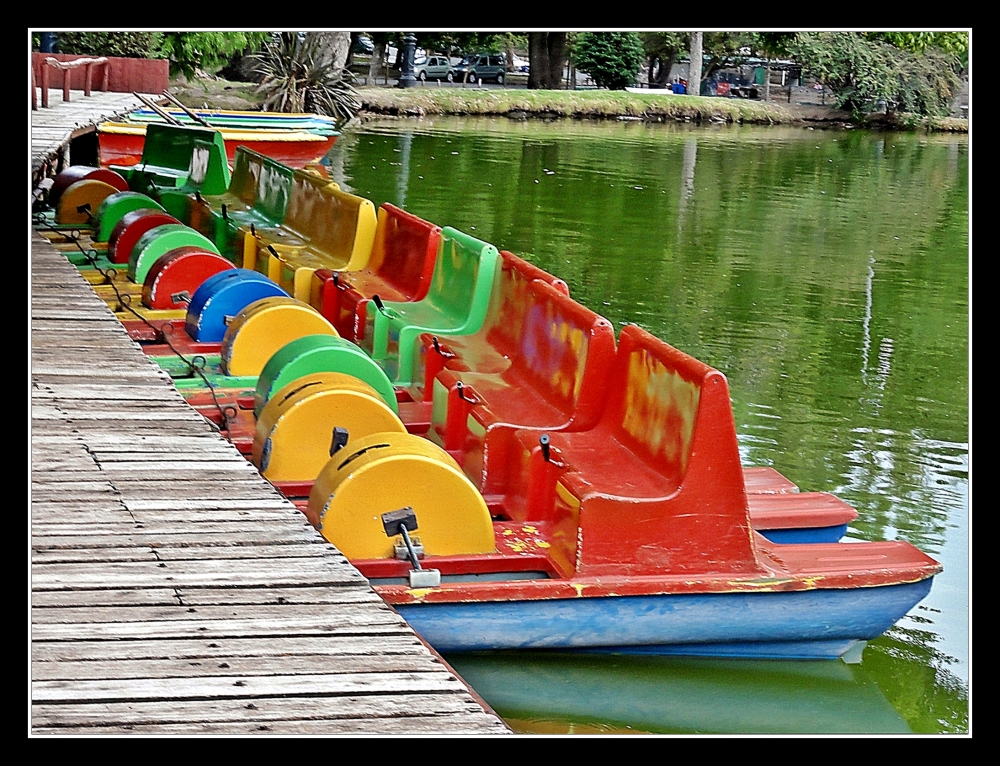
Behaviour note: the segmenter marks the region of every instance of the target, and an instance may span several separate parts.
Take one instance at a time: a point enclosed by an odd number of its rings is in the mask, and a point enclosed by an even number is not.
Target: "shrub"
[[[260,52],[253,56],[262,79],[255,92],[263,97],[262,103],[264,111],[292,112],[312,112],[334,116],[339,124],[345,123],[355,115],[361,106],[360,98],[351,83],[354,76],[349,70],[335,67],[332,61],[323,57],[319,38],[309,36],[301,37],[294,33],[281,33]]]
[[[140,58],[166,58],[165,54],[160,52],[160,44],[162,40],[162,34],[158,32],[60,32],[57,37],[56,46],[60,53],[80,55]]]
[[[581,34],[574,45],[574,60],[576,68],[590,75],[598,86],[616,90],[623,89],[636,83],[637,74],[644,58],[643,44],[637,33],[626,32],[595,32]]]

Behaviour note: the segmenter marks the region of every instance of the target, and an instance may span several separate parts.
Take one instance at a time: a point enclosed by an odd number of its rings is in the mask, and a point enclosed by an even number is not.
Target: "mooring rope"
[[[104,278],[103,284],[110,285],[116,296],[119,305],[113,309],[116,313],[129,312],[151,329],[154,334],[153,342],[160,343],[167,346],[187,367],[187,377],[199,376],[209,391],[221,422],[217,424],[203,414],[205,420],[232,444],[231,423],[236,419],[237,413],[236,408],[231,405],[222,406],[216,394],[215,388],[203,371],[208,360],[200,354],[189,359],[171,343],[164,328],[169,327],[171,335],[175,329],[169,324],[156,326],[131,306],[132,296],[121,293],[116,282],[117,271],[113,268],[103,269],[98,265],[97,250],[85,248],[81,243],[80,232],[76,230],[70,230],[76,236],[66,236],[67,240],[75,244],[83,256]],[[65,235],[70,232],[52,227],[40,222],[36,228]]]

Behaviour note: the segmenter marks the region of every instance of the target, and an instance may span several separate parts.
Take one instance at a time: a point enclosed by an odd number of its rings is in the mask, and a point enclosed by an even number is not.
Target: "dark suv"
[[[466,82],[474,84],[478,82],[489,81],[494,81],[499,84],[503,84],[506,72],[505,67],[505,58],[503,54],[473,54],[463,58],[454,68],[454,78],[456,82]]]

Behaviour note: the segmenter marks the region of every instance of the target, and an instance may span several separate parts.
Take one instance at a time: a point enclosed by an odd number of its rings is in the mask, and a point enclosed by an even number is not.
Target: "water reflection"
[[[817,691],[817,710],[830,708],[829,726],[846,725],[836,705],[819,704],[836,689],[850,689],[862,708],[872,705],[871,683],[913,731],[958,731],[968,722],[969,274],[968,142],[965,136],[810,131],[796,128],[666,125],[439,118],[368,125],[334,144],[333,178],[376,203],[392,202],[432,222],[457,228],[526,258],[569,283],[572,296],[618,326],[631,321],[727,374],[744,463],[774,466],[805,490],[834,492],[860,511],[850,536],[867,540],[906,539],[941,560],[945,567],[928,596],[893,633],[868,647],[862,667],[814,686],[803,679],[789,685]],[[668,660],[618,678],[630,687],[653,675],[669,698],[680,667],[718,691],[723,704],[744,694],[729,665]],[[594,673],[595,689],[612,673],[595,661],[582,664],[554,664],[549,688],[558,688],[558,677]],[[507,695],[505,678],[522,679],[516,663],[495,658],[469,667],[474,674],[491,665],[500,677],[483,683]],[[722,732],[744,725],[737,705],[723,716]],[[597,715],[573,719],[576,726],[611,726]],[[782,683],[761,677],[758,682],[781,699]],[[667,727],[685,731],[690,721],[670,718]]]
[[[694,194],[694,178],[697,153],[697,140],[694,136],[690,136],[684,142],[681,177],[681,189],[679,202],[677,230],[679,239],[682,233],[685,215],[689,202]]]
[[[563,654],[523,653],[516,655],[495,653],[447,656],[448,661],[517,731],[564,733],[572,727],[600,727],[612,733],[820,733],[908,733],[912,731],[862,666],[850,666],[840,662],[810,662],[707,660],[692,658],[612,657],[581,657]]]

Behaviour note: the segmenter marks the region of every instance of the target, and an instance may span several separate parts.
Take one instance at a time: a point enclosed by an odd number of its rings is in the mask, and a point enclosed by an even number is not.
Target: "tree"
[[[764,101],[770,100],[771,69],[770,64],[770,58],[788,57],[788,46],[795,40],[795,33],[785,33],[763,32],[753,34],[752,49],[765,59],[764,88]]]
[[[163,32],[160,43],[160,53],[170,59],[171,74],[181,73],[190,80],[198,70],[211,71],[227,63],[234,54],[260,47],[272,36],[269,32]]]
[[[952,53],[938,46],[923,46],[919,52],[894,45],[880,36],[855,32],[811,32],[797,34],[788,47],[789,53],[814,76],[834,92],[837,105],[860,116],[879,110],[880,103],[884,103],[888,111],[897,110],[921,115],[942,116],[949,114],[953,98],[961,84],[959,73],[960,60]]]
[[[900,49],[909,51],[913,53],[925,53],[933,49],[938,49],[953,55],[959,68],[963,70],[968,68],[969,36],[967,32],[874,32],[864,35],[870,39],[881,39]]]
[[[528,83],[527,88],[532,89],[560,89],[562,85],[562,77],[567,45],[567,32],[528,32],[528,44],[530,65]]]
[[[690,55],[689,59],[688,94],[700,95],[702,78],[702,68],[704,63],[703,48],[703,32],[692,32],[690,39]]]
[[[519,48],[523,49],[527,43],[527,39],[525,35],[508,32],[496,34],[495,45],[504,53],[506,69],[510,73],[513,69],[514,48]]]
[[[640,33],[640,37],[649,68],[649,86],[665,86],[669,81],[670,73],[674,63],[682,52],[687,50],[689,45],[688,33],[680,32],[654,32],[650,33]]]
[[[638,34],[629,32],[595,32],[582,34],[575,46],[574,58],[577,69],[589,74],[598,86],[613,89],[622,89],[636,83],[636,76],[644,58],[643,46]]]
[[[706,32],[703,36],[703,53],[706,59],[703,63],[702,82],[706,81],[712,78],[715,73],[723,69],[735,68],[740,66],[748,59],[755,36],[751,33],[711,32]]]

